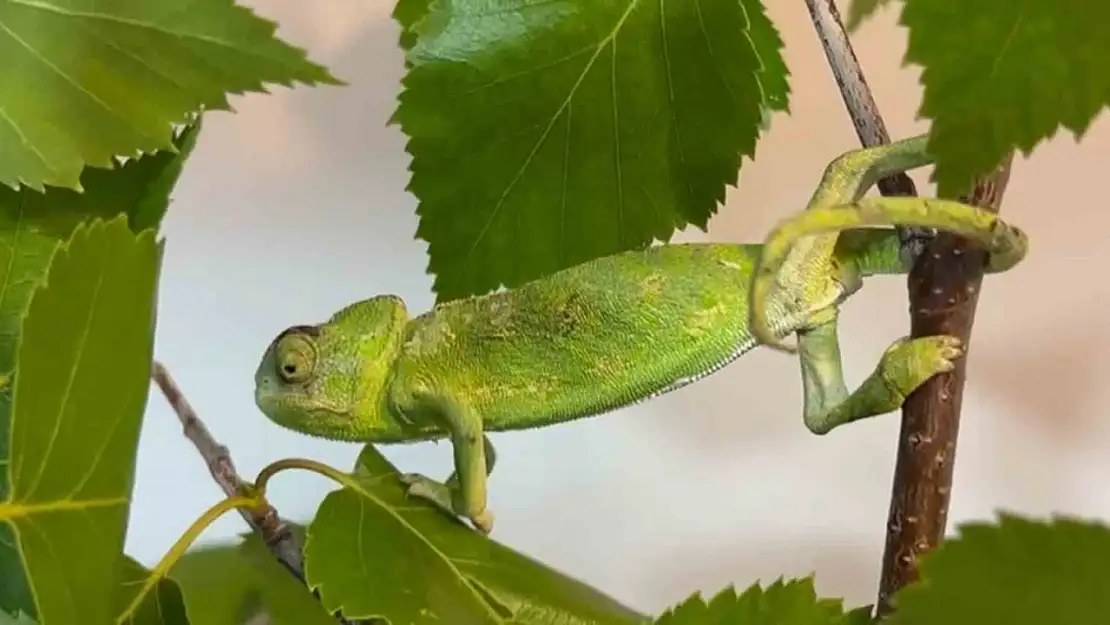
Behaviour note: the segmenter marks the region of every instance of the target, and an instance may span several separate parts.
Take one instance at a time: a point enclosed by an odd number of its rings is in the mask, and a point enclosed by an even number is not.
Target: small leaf
[[[150,230],[135,236],[123,217],[79,226],[68,242],[56,251],[46,281],[34,291],[20,335],[12,405],[9,489],[0,507],[0,517],[13,532],[37,606],[37,620],[47,624],[74,623],[97,625],[112,623],[120,580],[120,560],[129,508],[139,429],[148,393],[153,344],[156,287],[162,248]]]
[[[306,548],[306,576],[330,611],[341,609],[346,618],[382,617],[394,625],[421,625],[434,623],[503,624],[561,623],[640,624],[650,621],[599,592],[479,534],[427,504],[408,497],[395,469],[372,445],[366,445],[357,460],[354,476],[359,488],[345,488],[327,495],[309,528]]]
[[[860,620],[859,615],[865,608],[856,609],[845,615],[840,599],[818,599],[815,592],[812,577],[785,582],[780,579],[763,590],[757,582],[738,596],[733,587],[727,587],[707,602],[697,593],[665,612],[655,621],[656,625],[854,625],[869,622],[869,618]]]
[[[1015,2],[1011,0],[983,0],[975,3],[946,0],[915,0],[905,3],[900,22],[910,30],[906,60],[923,66],[924,97],[918,115],[932,119],[928,149],[938,160],[932,176],[942,197],[955,197],[969,190],[974,178],[989,173],[1015,148],[1028,155],[1039,142],[1054,135],[1061,126],[1081,137],[1098,114],[1110,103],[1110,73],[1106,70],[1110,52],[1110,3],[1099,0],[1063,0],[1052,2]]]
[[[86,169],[82,175],[84,194],[51,186],[44,194],[24,187],[19,192],[0,186],[0,374],[4,375],[5,383],[0,391],[0,500],[7,498],[10,492],[8,469],[11,411],[11,384],[21,323],[33,290],[43,280],[55,249],[71,236],[78,223],[94,217],[111,218],[123,212],[133,219],[132,230],[138,221],[153,226],[168,205],[170,192],[191,149],[195,132],[179,136],[177,153],[163,151],[133,160],[114,170]],[[35,615],[35,606],[25,579],[13,532],[8,524],[0,523],[0,609],[19,610]]]
[[[603,255],[648,246],[654,239],[665,240],[690,223],[703,228],[737,178],[742,156],[753,157],[766,110],[787,110],[786,67],[780,52],[782,42],[758,0],[709,0],[663,3],[640,0],[495,0],[403,0],[397,11],[410,66],[394,117],[410,140],[406,148],[413,157],[410,188],[420,201],[418,236],[429,242],[430,267],[440,301],[518,284]]]
[[[159,580],[153,590],[149,591],[134,613],[121,620],[119,625],[190,625],[186,614],[181,591],[177,584],[171,580],[163,578]],[[130,557],[124,556],[122,563],[122,577],[123,590],[117,605],[126,606],[130,604],[152,573]]]
[[[417,40],[417,35],[413,27],[425,18],[433,0],[397,0],[392,16],[395,21],[400,25],[401,29],[399,44],[404,51],[410,50],[415,44]]]
[[[853,32],[867,19],[880,9],[890,2],[890,0],[851,0],[846,23],[846,30]]]
[[[873,606],[869,605],[865,605],[853,609],[844,614],[843,618],[839,621],[841,625],[871,625],[873,621],[872,617],[873,611]]]
[[[159,229],[169,206],[171,193],[177,182],[187,159],[193,150],[202,128],[202,119],[200,115],[193,123],[184,127],[174,141],[174,151],[160,151],[151,158],[140,159],[137,163],[138,168],[147,170],[153,174],[146,185],[134,208],[127,210],[131,229],[135,232],[140,232],[149,228]],[[117,177],[114,182],[121,185],[126,189],[131,186]],[[88,176],[92,184],[96,184],[97,175]]]
[[[246,534],[239,543],[199,548],[186,553],[171,570],[170,577],[178,581],[183,589],[188,613],[194,625],[240,625],[255,613],[266,612],[270,625],[335,625],[336,621],[324,608],[312,593],[274,558],[256,534]],[[298,527],[293,525],[294,532],[302,533]]]
[[[14,187],[20,182],[38,190],[45,184],[76,188],[84,166],[113,167],[113,157],[171,148],[172,123],[182,123],[201,109],[228,109],[226,94],[265,90],[264,83],[339,84],[323,67],[307,61],[304,52],[274,37],[276,24],[229,0],[121,0],[93,3],[74,0],[0,0],[0,56],[6,64],[0,79],[0,183]]]
[[[1048,522],[1001,514],[998,524],[968,523],[960,526],[958,536],[947,539],[935,550],[922,557],[919,567],[920,581],[907,586],[895,596],[897,611],[888,619],[891,625],[975,624],[1040,625],[1051,623],[1078,625],[1105,623],[1110,610],[1110,528],[1099,522],[1060,518]]]

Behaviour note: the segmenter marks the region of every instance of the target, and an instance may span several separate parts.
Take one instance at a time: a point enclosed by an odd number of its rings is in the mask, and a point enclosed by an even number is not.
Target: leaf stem
[[[359,486],[350,475],[323,463],[309,459],[299,458],[288,458],[272,462],[267,465],[259,472],[253,486],[260,496],[264,497],[268,483],[275,475],[286,470],[299,469],[315,473],[328,478],[345,487],[359,490]]]
[[[190,525],[152,570],[138,593],[117,619],[117,623],[121,624],[130,619],[141,604],[147,593],[161,580],[208,526],[225,513],[231,510],[255,507],[260,503],[260,498],[236,496],[226,498],[210,507]]]

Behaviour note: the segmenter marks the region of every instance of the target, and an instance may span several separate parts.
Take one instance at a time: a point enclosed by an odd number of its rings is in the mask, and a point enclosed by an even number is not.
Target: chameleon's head
[[[265,351],[255,375],[255,403],[272,422],[296,431],[335,440],[356,441],[373,440],[397,428],[382,408],[385,390],[408,317],[403,301],[394,296],[381,296],[353,304],[339,311],[323,324],[293,326],[280,333]]]

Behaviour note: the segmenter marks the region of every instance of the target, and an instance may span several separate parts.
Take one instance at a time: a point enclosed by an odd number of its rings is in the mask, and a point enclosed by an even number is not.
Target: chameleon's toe
[[[953,370],[955,366],[955,360],[961,357],[964,353],[963,341],[958,337],[947,335],[938,335],[916,339],[919,350],[918,354],[921,361],[920,365],[923,370],[932,370],[936,373],[948,372]]]
[[[408,486],[406,493],[408,496],[428,502],[445,514],[456,519],[462,516],[468,518],[477,530],[487,535],[491,532],[494,520],[492,513],[487,510],[471,515],[460,512],[463,508],[461,502],[456,502],[457,497],[455,489],[448,485],[417,473],[408,473],[400,476],[401,481]]]
[[[494,521],[494,516],[488,509],[472,517],[470,519],[472,523],[478,531],[485,535],[487,535],[491,533]]]
[[[446,485],[418,473],[409,473],[401,476],[401,481],[408,486],[406,494],[410,497],[422,500],[430,503],[446,514],[457,517],[452,504],[451,490]]]
[[[910,339],[906,338],[897,341],[886,350],[880,364],[880,372],[889,390],[900,398],[899,403],[911,392],[927,380],[938,374],[952,371],[955,367],[955,360],[964,355],[964,344],[960,338],[949,335],[935,335]]]

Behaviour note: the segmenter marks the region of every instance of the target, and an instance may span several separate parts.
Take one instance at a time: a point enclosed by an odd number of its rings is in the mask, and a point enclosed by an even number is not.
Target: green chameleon
[[[256,374],[256,405],[275,423],[306,434],[347,441],[397,443],[450,438],[455,470],[444,484],[418,474],[403,475],[409,495],[428,500],[447,513],[464,517],[487,534],[494,520],[487,506],[487,479],[496,457],[486,433],[540,427],[597,415],[653,398],[701,379],[761,344],[797,353],[801,363],[805,425],[816,434],[828,433],[837,426],[898,409],[908,394],[937,373],[951,370],[964,348],[956,336],[900,338],[885,351],[875,371],[851,394],[843,379],[837,331],[838,305],[860,288],[864,276],[907,272],[893,225],[929,227],[965,235],[987,248],[989,272],[1007,271],[1026,255],[1027,237],[988,212],[954,201],[905,197],[861,198],[879,178],[932,163],[924,135],[883,146],[849,152],[832,161],[805,211],[782,222],[761,245],[709,243],[663,245],[603,257],[505,291],[444,303],[417,317],[410,317],[401,298],[387,294],[348,305],[322,324],[292,326],[278,335],[265,352]],[[794,334],[797,346],[786,349],[780,341]]]

